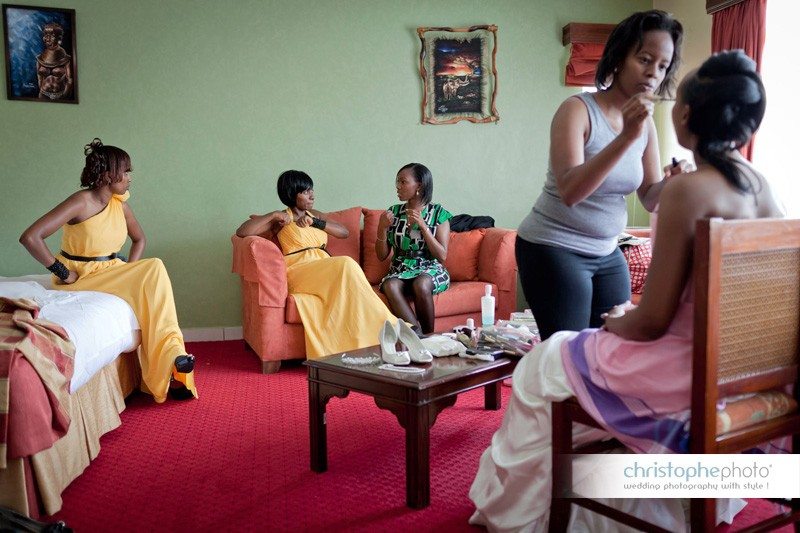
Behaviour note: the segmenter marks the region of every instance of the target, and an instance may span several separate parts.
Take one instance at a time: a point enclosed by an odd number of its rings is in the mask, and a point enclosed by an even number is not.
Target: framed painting
[[[467,28],[431,27],[419,27],[417,32],[421,42],[420,62],[419,67],[423,85],[422,108],[422,123],[427,124],[450,124],[465,120],[475,123],[495,122],[499,120],[495,105],[497,90],[497,75],[495,63],[497,44],[495,25],[480,25]]]
[[[4,4],[2,5],[5,52],[7,94],[8,100],[22,100],[78,104],[78,88],[75,19],[75,10]]]

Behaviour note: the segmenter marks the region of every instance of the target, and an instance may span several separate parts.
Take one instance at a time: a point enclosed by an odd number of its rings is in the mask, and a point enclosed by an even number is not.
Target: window
[[[800,118],[797,99],[797,86],[800,81],[800,65],[795,56],[795,27],[800,8],[794,1],[769,1],[767,8],[766,42],[762,58],[761,74],[767,93],[767,107],[764,120],[755,140],[754,155],[754,164],[767,178],[772,186],[779,201],[783,203],[789,217],[800,218],[800,177],[797,171],[796,157],[797,129]]]

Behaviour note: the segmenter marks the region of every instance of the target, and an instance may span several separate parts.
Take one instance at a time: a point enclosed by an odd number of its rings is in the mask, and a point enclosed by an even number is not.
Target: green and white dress
[[[441,293],[449,287],[450,277],[444,266],[436,259],[432,257],[419,228],[413,228],[408,222],[405,204],[396,204],[389,208],[395,218],[387,230],[387,243],[394,251],[389,273],[381,280],[381,286],[387,279],[396,278],[406,280],[414,279],[422,274],[428,274],[433,280],[433,294]],[[422,217],[435,237],[438,225],[452,218],[452,214],[445,209],[439,204],[429,204],[422,211]]]

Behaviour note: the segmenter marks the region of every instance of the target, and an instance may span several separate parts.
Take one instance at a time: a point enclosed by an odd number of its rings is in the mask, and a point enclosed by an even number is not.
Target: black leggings
[[[630,299],[630,276],[627,263],[618,247],[609,255],[596,258],[582,255],[562,248],[532,243],[517,237],[515,253],[524,294],[536,320],[542,340],[561,330],[579,331],[588,327],[601,327],[605,321],[599,317],[613,307]]]

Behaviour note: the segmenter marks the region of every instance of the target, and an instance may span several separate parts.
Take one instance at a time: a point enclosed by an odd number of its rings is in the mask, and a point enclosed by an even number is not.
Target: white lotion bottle
[[[482,325],[484,328],[494,326],[495,318],[494,320],[495,303],[495,299],[492,295],[492,285],[486,283],[485,288],[485,294],[481,299],[481,303]]]

